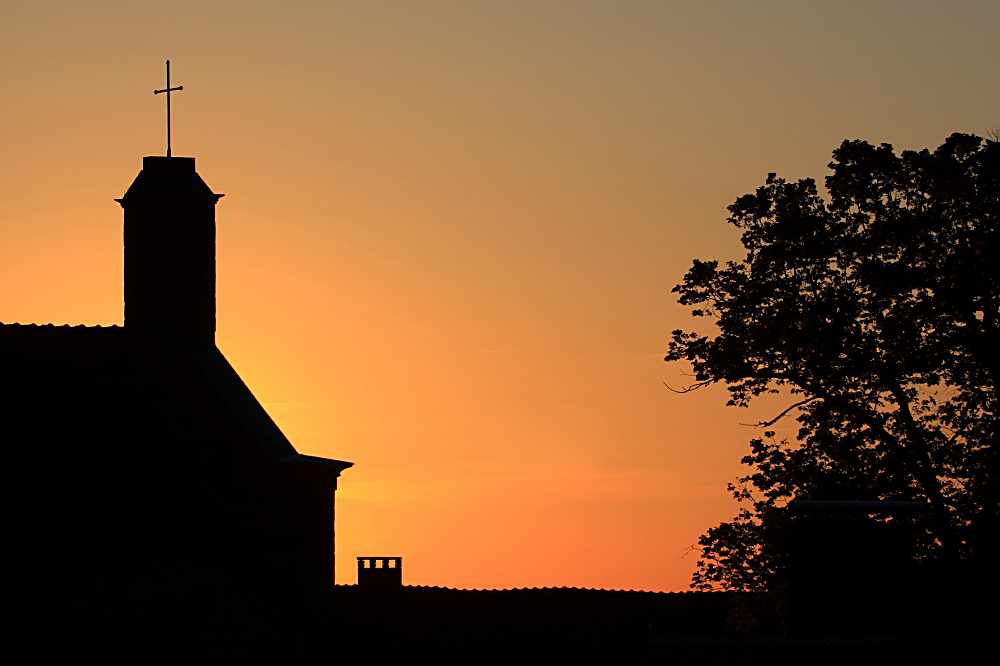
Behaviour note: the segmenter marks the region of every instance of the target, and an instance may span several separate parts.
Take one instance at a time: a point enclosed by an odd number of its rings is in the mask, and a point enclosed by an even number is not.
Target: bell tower
[[[149,156],[143,158],[143,168],[119,202],[124,210],[124,292],[126,328],[141,328],[153,332],[214,344],[216,327],[215,204],[223,195],[214,193],[195,171],[195,158]]]

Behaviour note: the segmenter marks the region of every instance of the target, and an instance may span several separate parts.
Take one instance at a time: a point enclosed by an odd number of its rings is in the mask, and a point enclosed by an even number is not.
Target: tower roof
[[[143,160],[143,168],[121,199],[116,199],[123,207],[133,201],[148,198],[171,197],[213,197],[216,201],[224,195],[214,193],[198,174],[195,169],[195,157],[177,157],[145,156]]]

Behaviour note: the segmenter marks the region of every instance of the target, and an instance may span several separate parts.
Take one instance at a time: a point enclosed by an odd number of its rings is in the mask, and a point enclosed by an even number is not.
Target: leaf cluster
[[[737,492],[737,498],[749,503],[735,520],[712,529],[700,541],[705,558],[693,585],[756,590],[781,567],[765,545],[768,519],[786,499],[926,499],[931,507],[919,546],[924,554],[961,558],[990,547],[998,526],[997,437],[998,379],[1000,372],[1000,271],[996,260],[1000,246],[1000,143],[955,133],[935,150],[894,152],[892,146],[845,140],[834,152],[824,200],[812,178],[790,182],[769,173],[764,185],[729,206],[729,222],[741,230],[746,256],[741,262],[696,261],[674,291],[695,316],[712,319],[718,331],[714,336],[674,330],[666,361],[688,361],[694,370],[695,388],[722,381],[728,388],[730,405],[745,407],[763,393],[792,395],[790,407],[760,427],[792,414],[800,424],[795,442],[775,442],[773,435],[751,441],[751,454],[743,460],[753,471],[739,482],[762,493],[759,502]]]

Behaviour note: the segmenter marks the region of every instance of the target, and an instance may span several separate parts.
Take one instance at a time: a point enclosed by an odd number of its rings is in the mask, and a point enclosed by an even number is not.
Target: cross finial
[[[166,88],[162,90],[154,90],[154,94],[166,93],[167,123],[167,149],[166,156],[171,158],[171,117],[170,92],[183,90],[183,86],[173,87],[170,86],[170,61],[166,60]]]

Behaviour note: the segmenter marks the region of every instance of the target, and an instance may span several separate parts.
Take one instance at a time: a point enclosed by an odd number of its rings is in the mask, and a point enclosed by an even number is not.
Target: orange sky
[[[696,557],[684,552],[706,528],[736,513],[724,485],[737,475],[752,431],[738,424],[774,414],[778,401],[750,413],[725,408],[721,389],[675,396],[660,383],[683,384],[682,367],[662,362],[670,329],[695,325],[669,292],[694,258],[736,258],[739,235],[724,222],[726,205],[776,171],[788,177],[824,177],[831,150],[846,137],[893,143],[898,149],[936,146],[951,131],[983,132],[1000,124],[1000,5],[994,2],[803,3],[529,2],[0,2],[0,322],[109,324],[122,322],[121,196],[147,155],[164,153],[163,68],[173,62],[174,155],[195,155],[202,178],[225,197],[218,206],[218,344],[300,452],[356,462],[343,476],[337,500],[338,581],[353,582],[356,555],[402,555],[406,583],[463,587],[575,586],[657,590],[686,589]]]

